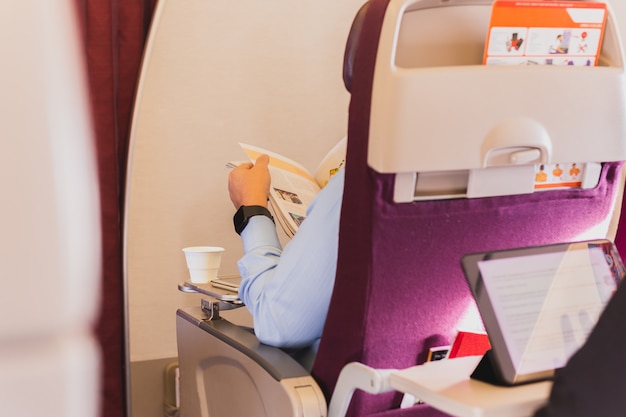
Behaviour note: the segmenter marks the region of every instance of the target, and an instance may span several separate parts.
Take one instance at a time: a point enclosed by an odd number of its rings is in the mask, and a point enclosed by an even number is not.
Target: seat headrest
[[[369,2],[367,2],[361,6],[354,19],[347,39],[344,55],[343,70],[343,76],[344,84],[349,93],[351,90],[351,83],[358,43],[364,20],[369,4]]]

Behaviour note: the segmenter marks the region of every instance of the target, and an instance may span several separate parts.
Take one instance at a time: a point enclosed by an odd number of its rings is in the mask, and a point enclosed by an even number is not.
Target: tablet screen
[[[495,356],[501,364],[508,383],[514,383],[525,380],[527,375],[536,376],[564,366],[569,358],[585,341],[624,274],[623,266],[612,243],[608,241],[595,241],[493,252],[472,257],[478,272],[472,287],[488,333],[492,341]]]

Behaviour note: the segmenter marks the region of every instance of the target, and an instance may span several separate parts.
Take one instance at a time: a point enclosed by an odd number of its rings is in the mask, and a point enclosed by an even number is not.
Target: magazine
[[[484,54],[484,63],[490,65],[555,65],[578,66],[597,66],[606,22],[607,8],[605,3],[584,1],[496,0],[493,4],[489,31]]]
[[[271,179],[269,201],[271,208],[278,223],[290,239],[296,233],[300,225],[305,218],[307,208],[319,191],[327,184],[330,179],[345,163],[346,147],[346,138],[343,138],[330,150],[322,160],[314,174],[312,174],[300,164],[284,156],[271,151],[247,144],[239,143],[251,162],[255,161],[262,153],[270,156],[269,168]]]

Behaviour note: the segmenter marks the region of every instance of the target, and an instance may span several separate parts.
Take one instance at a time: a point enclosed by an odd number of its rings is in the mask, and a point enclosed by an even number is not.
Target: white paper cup
[[[224,248],[211,246],[198,246],[194,247],[183,248],[187,265],[190,275],[190,279],[192,283],[208,283],[212,280],[217,278],[218,269],[220,267],[222,252],[224,252]]]

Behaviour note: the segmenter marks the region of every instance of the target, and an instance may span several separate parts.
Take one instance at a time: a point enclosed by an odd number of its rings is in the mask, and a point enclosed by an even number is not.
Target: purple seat
[[[359,362],[375,368],[404,368],[424,363],[429,348],[450,343],[463,316],[474,304],[463,275],[460,263],[462,255],[472,252],[577,240],[611,216],[620,183],[621,162],[603,163],[599,184],[595,188],[547,191],[521,195],[399,203],[393,202],[394,174],[377,172],[367,164],[374,71],[382,23],[389,0],[371,0],[364,19],[352,74],[345,187],[340,228],[339,255],[336,281],[326,324],[312,373],[328,397],[332,394],[340,371],[348,362]],[[371,394],[356,392],[352,400],[348,416],[439,416],[444,414],[425,405],[399,410],[401,393]],[[416,136],[416,140],[434,140],[430,138]]]

